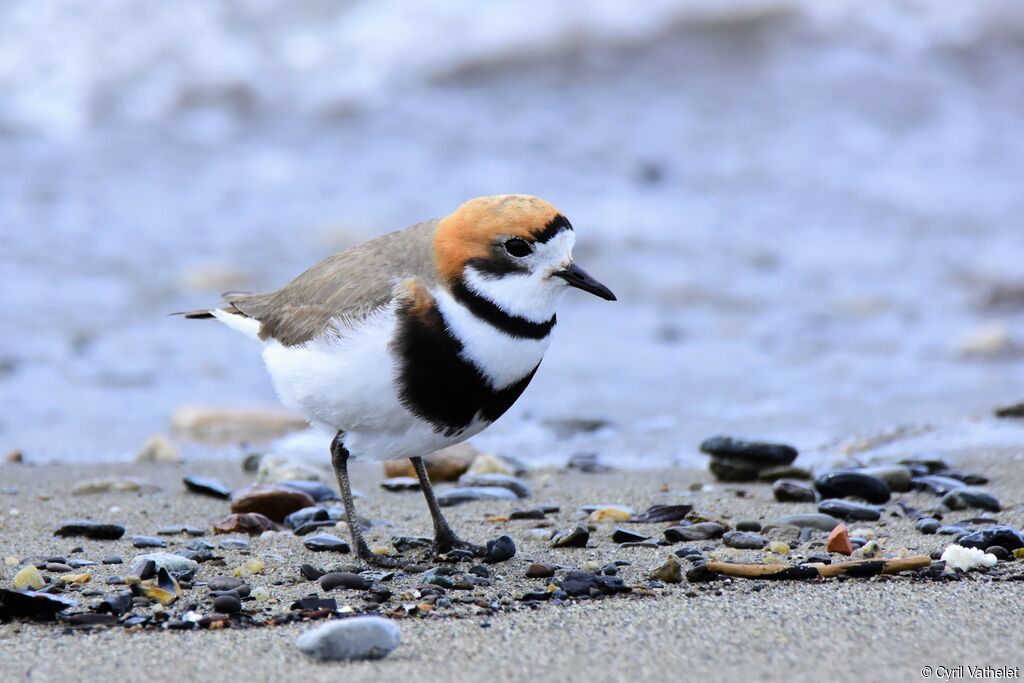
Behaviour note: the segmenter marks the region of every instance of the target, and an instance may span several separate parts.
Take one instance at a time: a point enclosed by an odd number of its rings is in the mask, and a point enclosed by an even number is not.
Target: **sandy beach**
[[[77,631],[60,625],[19,620],[0,625],[0,680],[14,681],[128,680],[137,666],[173,680],[546,680],[624,681],[700,677],[711,680],[919,680],[921,667],[1022,666],[1024,605],[1020,600],[1021,563],[1012,560],[955,581],[928,581],[908,576],[773,582],[735,579],[650,587],[649,572],[680,546],[624,548],[609,540],[614,524],[596,524],[587,548],[552,548],[526,531],[537,521],[485,521],[489,517],[550,503],[561,509],[544,520],[560,531],[580,521],[580,506],[618,504],[642,511],[652,504],[683,503],[727,521],[756,520],[765,525],[783,514],[814,511],[814,503],[775,503],[768,483],[720,484],[706,471],[683,468],[591,474],[546,467],[528,473],[532,496],[519,502],[472,502],[448,508],[449,519],[462,536],[479,542],[508,533],[519,547],[515,559],[490,566],[492,585],[466,592],[499,604],[497,610],[480,610],[457,602],[460,590],[447,591],[455,605],[396,618],[404,643],[383,662],[317,664],[294,648],[294,639],[317,623],[214,630],[175,631],[114,627]],[[210,521],[227,513],[227,502],[187,492],[181,484],[183,474],[213,476],[236,488],[253,480],[236,462],[189,462],[185,464],[2,465],[1,555],[10,563],[49,555],[93,559],[120,554],[127,564],[87,566],[92,578],[85,587],[106,591],[124,587],[104,585],[108,576],[125,573],[133,555],[151,551],[133,548],[129,537],[170,525],[210,528]],[[268,602],[245,601],[243,610],[256,615],[286,612],[291,601],[324,591],[298,574],[299,564],[353,563],[351,555],[311,552],[288,532],[250,539],[250,550],[217,549],[225,564],[201,564],[193,587],[167,610],[178,615],[188,603],[210,611],[204,581],[262,559],[264,571],[243,577],[250,586],[269,589]],[[372,520],[371,540],[380,544],[397,535],[430,535],[429,519],[419,492],[393,493],[380,488],[381,466],[363,463],[354,472],[361,514]],[[515,597],[545,588],[549,580],[524,578],[532,560],[560,566],[556,579],[570,569],[591,568],[616,560],[627,561],[618,574],[634,592],[600,599],[526,604]],[[984,514],[1019,528],[1024,522],[1024,464],[1016,450],[945,454],[959,469],[988,475],[1005,511]],[[879,522],[851,522],[851,528],[875,532],[887,554],[928,554],[947,546],[949,536],[920,534],[898,511],[897,500],[923,510],[935,505],[935,496],[916,492],[897,494]],[[119,522],[129,530],[119,541],[53,537],[60,520],[80,517]],[[133,476],[162,488],[156,493],[127,492],[72,496],[68,493],[85,479]],[[766,552],[725,548],[720,539],[695,543],[708,558],[760,562]],[[786,560],[795,562],[823,549],[826,532],[816,530],[807,543],[794,542]],[[389,611],[402,605],[401,592],[417,583],[415,575],[398,574],[386,583],[395,596],[384,606]],[[335,590],[339,607],[364,604],[357,591]],[[619,525],[658,538],[664,524]],[[189,542],[187,536],[165,536],[169,553]],[[970,510],[946,514],[945,523],[980,516]],[[7,565],[1,584],[7,586],[18,567]],[[217,544],[223,535],[203,537]],[[78,598],[88,605],[102,598]]]

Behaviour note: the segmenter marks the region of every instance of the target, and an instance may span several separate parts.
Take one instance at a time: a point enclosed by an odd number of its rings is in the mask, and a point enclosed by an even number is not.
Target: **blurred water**
[[[526,191],[554,201],[578,228],[578,260],[619,294],[617,305],[569,294],[552,351],[519,405],[476,442],[528,458],[551,461],[588,446],[636,464],[687,458],[701,437],[720,431],[784,438],[806,448],[894,423],[957,419],[1024,395],[1024,305],[984,306],[987,292],[999,283],[1024,283],[1024,39],[1024,14],[1014,2],[776,2],[496,3],[444,2],[417,9],[406,3],[254,0],[232,3],[11,1],[0,7],[0,312],[0,445],[41,457],[96,458],[128,455],[182,403],[271,403],[274,399],[255,346],[218,325],[165,317],[165,313],[210,304],[222,288],[273,288],[336,248],[451,210],[469,196]],[[1011,340],[999,354],[967,359],[958,352],[958,338],[989,323]],[[578,439],[559,439],[542,421],[551,417],[606,417],[613,427]]]

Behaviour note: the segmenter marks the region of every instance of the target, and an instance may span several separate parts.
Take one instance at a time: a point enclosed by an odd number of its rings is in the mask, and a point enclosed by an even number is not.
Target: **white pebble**
[[[980,567],[990,567],[996,565],[998,559],[993,555],[976,548],[966,548],[955,544],[946,548],[940,559],[946,562],[947,567],[955,570],[968,571]]]
[[[296,641],[296,646],[304,653],[320,660],[347,660],[380,659],[386,656],[398,646],[401,640],[399,628],[392,622],[378,616],[367,616],[343,619],[320,626],[299,636]]]

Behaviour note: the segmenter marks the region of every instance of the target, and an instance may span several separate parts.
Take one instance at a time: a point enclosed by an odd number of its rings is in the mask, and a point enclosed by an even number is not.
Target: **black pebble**
[[[241,600],[235,595],[224,594],[215,599],[213,605],[215,611],[224,614],[233,614],[241,611]]]
[[[993,554],[997,559],[1001,561],[1005,561],[1009,559],[1010,555],[1009,551],[1005,548],[1001,546],[995,545],[997,546],[991,546],[984,551],[987,553]]]
[[[324,574],[324,573],[310,564],[302,564],[299,569],[302,576],[311,581],[319,580]]]
[[[482,578],[490,578],[491,575],[489,570],[485,567],[481,565],[475,565],[469,569],[469,573]]]
[[[320,584],[323,590],[328,591],[338,588],[365,590],[372,586],[372,582],[368,579],[357,574],[345,572],[334,572],[323,575],[320,579]]]
[[[210,478],[191,476],[187,476],[182,479],[185,486],[191,492],[209,496],[220,499],[229,499],[231,496],[231,490],[218,480]]]
[[[106,565],[123,564],[123,558],[119,556],[109,556],[102,559],[102,564]]]
[[[505,534],[497,539],[487,542],[486,549],[485,563],[494,563],[506,561],[514,557],[516,553],[516,547],[512,538]]]
[[[132,537],[132,543],[135,548],[162,548],[166,547],[166,542],[162,539],[150,536],[143,536],[140,535]]]
[[[889,502],[891,495],[890,488],[885,482],[878,478],[861,472],[846,470],[833,470],[825,473],[816,478],[814,484],[820,494],[825,498],[843,498],[849,496],[861,497],[871,503],[878,504]]]

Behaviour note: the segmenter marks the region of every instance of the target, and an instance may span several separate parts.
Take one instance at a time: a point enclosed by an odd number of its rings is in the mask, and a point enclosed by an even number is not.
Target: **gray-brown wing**
[[[261,294],[225,294],[225,301],[242,313],[261,322],[260,336],[264,339],[272,338],[287,346],[301,344],[323,333],[335,318],[356,322],[393,300],[396,281],[414,277],[425,282],[434,282],[437,278],[433,255],[433,237],[437,221],[428,221],[378,238],[338,253],[320,262],[277,291]]]

